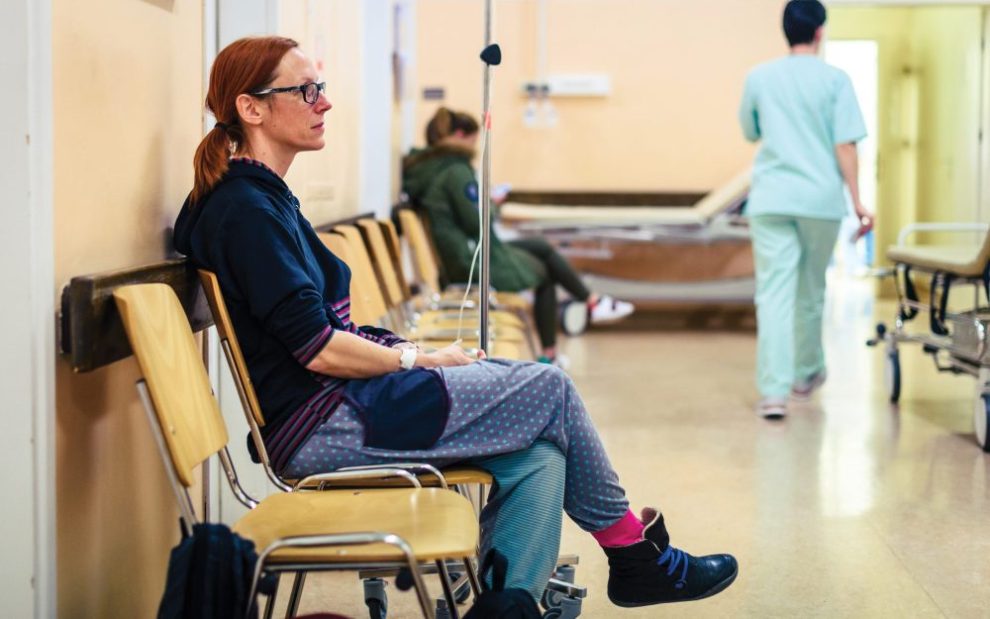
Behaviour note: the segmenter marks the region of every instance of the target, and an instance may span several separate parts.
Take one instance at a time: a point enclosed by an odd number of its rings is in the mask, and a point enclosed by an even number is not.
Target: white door
[[[0,228],[0,242],[5,260],[0,261],[0,281],[5,299],[0,305],[0,323],[4,329],[0,357],[0,391],[4,398],[4,429],[0,436],[0,467],[4,472],[4,504],[0,527],[4,548],[0,556],[0,615],[7,617],[55,617],[54,389],[55,323],[52,204],[51,6],[49,0],[11,0],[6,3],[0,33],[0,80],[9,94],[0,100],[0,185],[6,195],[0,206],[4,223]]]

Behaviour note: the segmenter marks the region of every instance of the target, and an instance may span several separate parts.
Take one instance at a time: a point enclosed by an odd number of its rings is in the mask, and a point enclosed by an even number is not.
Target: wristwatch
[[[418,352],[416,348],[409,347],[401,350],[399,362],[400,368],[403,370],[411,370],[415,365]]]

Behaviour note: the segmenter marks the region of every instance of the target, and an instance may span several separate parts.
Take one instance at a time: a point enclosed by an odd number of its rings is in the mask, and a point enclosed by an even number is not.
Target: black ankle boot
[[[662,515],[654,509],[645,508],[641,517],[646,526],[643,540],[628,546],[603,548],[609,560],[610,571],[608,585],[608,596],[616,606],[633,607],[673,602],[697,600],[714,595],[728,587],[736,577],[738,568],[735,558],[725,554],[696,557],[670,546],[669,537]]]

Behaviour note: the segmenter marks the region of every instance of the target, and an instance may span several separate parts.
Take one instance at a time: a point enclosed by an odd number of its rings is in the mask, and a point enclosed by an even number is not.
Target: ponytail
[[[434,146],[449,136],[459,131],[466,135],[470,135],[478,132],[480,126],[473,116],[467,113],[453,111],[441,106],[426,126],[426,140],[428,146]]]
[[[282,37],[246,37],[233,42],[218,54],[211,70],[209,87],[206,99],[206,107],[217,119],[217,123],[201,141],[194,155],[194,186],[189,199],[194,205],[208,194],[228,171],[230,154],[235,149],[243,146],[245,139],[243,128],[240,124],[235,102],[239,95],[263,89],[275,79],[276,70],[287,51],[299,46],[296,41]]]

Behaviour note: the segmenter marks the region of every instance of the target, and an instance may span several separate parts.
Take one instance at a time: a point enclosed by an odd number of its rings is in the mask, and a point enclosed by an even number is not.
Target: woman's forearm
[[[400,350],[386,347],[346,331],[337,330],[321,351],[305,366],[311,371],[339,378],[351,379],[360,378],[370,378],[399,370]]]

